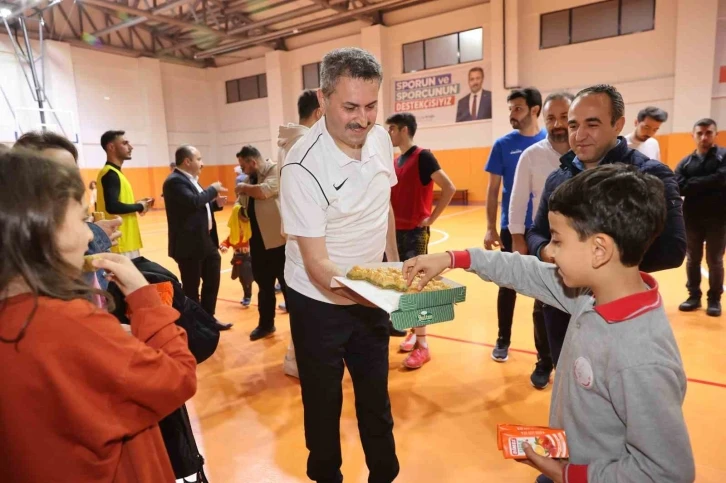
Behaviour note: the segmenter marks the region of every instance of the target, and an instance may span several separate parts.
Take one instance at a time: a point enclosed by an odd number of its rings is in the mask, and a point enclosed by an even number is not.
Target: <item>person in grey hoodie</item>
[[[279,126],[278,139],[278,157],[277,162],[280,167],[283,163],[287,154],[294,144],[304,136],[309,130],[322,116],[322,110],[317,99],[317,94],[315,90],[309,89],[303,91],[298,100],[298,109],[299,121],[297,124],[291,122],[286,125]]]
[[[481,278],[542,301],[572,315],[555,377],[549,421],[551,427],[565,429],[569,451],[568,462],[538,455],[527,443],[522,445],[529,464],[543,473],[537,482],[598,483],[646,482],[689,483],[695,480],[694,460],[682,409],[686,391],[686,379],[679,350],[668,320],[655,279],[638,268],[648,247],[664,228],[667,208],[662,181],[631,166],[612,164],[587,170],[559,186],[549,198],[549,215],[552,237],[549,248],[554,253],[554,264],[540,262],[537,257],[478,249],[418,257],[405,262],[403,270],[410,284],[416,274],[423,273],[419,288],[447,268],[465,268],[478,274]]]
[[[322,116],[322,111],[315,90],[309,89],[303,91],[298,100],[298,108],[299,124],[290,123],[279,127],[278,142],[278,157],[277,162],[278,166],[283,166],[287,154],[294,144],[301,139],[309,130]],[[294,346],[291,339],[283,363],[283,367],[284,373],[293,377],[299,377],[295,355]],[[280,308],[286,308],[281,305]]]

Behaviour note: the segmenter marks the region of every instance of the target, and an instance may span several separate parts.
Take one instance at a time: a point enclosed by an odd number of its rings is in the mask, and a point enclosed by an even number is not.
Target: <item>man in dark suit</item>
[[[491,92],[482,89],[484,78],[484,70],[480,67],[472,67],[468,74],[468,82],[470,89],[470,93],[458,101],[456,118],[456,122],[463,122],[475,120],[491,119],[492,115],[492,99]]]
[[[176,168],[166,179],[163,186],[163,192],[168,225],[168,254],[179,266],[184,293],[189,298],[199,303],[206,312],[214,316],[220,281],[221,258],[218,252],[219,242],[214,212],[222,210],[228,197],[220,195],[228,190],[218,181],[203,190],[198,182],[198,177],[203,165],[201,155],[195,147],[185,144],[177,149],[175,156]],[[224,324],[217,322],[220,330],[228,329],[233,324]],[[201,302],[199,292],[200,280],[202,283]]]

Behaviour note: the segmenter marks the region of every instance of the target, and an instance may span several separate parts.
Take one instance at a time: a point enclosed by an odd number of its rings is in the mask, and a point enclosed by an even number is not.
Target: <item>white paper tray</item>
[[[339,277],[334,277],[331,283],[331,288],[336,288],[344,286],[350,289],[374,305],[384,310],[389,314],[399,309],[400,301],[401,297],[406,294],[393,290],[380,288],[366,281],[349,279],[344,276]],[[364,268],[396,268],[401,269],[404,264],[400,262],[382,263],[364,264],[358,265]],[[440,277],[436,277],[435,280],[442,280],[452,287],[459,287],[462,285],[450,280]]]

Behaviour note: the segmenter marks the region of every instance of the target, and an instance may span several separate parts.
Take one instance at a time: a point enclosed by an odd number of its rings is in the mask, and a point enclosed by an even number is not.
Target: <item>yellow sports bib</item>
[[[118,253],[131,252],[142,248],[142,244],[137,216],[137,212],[120,215],[114,215],[107,212],[105,202],[105,196],[102,182],[101,181],[104,175],[110,171],[116,172],[120,181],[120,190],[119,201],[126,204],[132,204],[136,203],[131,185],[123,173],[118,169],[110,164],[106,164],[97,176],[97,188],[98,192],[97,205],[97,210],[104,213],[107,219],[117,216],[121,216],[122,222],[120,229],[122,235],[118,240],[118,245],[111,248],[111,252]]]

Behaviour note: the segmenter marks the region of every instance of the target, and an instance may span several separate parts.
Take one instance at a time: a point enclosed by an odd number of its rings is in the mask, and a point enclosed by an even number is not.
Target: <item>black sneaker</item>
[[[534,370],[531,375],[530,380],[533,387],[540,390],[544,389],[548,386],[550,381],[551,370],[552,369],[548,370],[542,365],[538,362],[536,365]]]
[[[223,331],[228,330],[233,327],[233,323],[225,323],[218,321],[220,320],[215,320],[215,324],[216,328],[220,331]]]
[[[404,337],[408,334],[407,333],[406,331],[399,330],[394,327],[392,323],[392,322],[389,321],[389,333],[391,337]]]
[[[250,335],[250,341],[254,341],[271,336],[272,336],[276,329],[274,326],[270,329],[264,329],[259,326],[253,330]]]
[[[510,344],[509,342],[505,342],[502,338],[498,338],[495,347],[491,353],[491,357],[494,361],[499,362],[506,362],[508,359],[508,351]]]
[[[706,313],[709,316],[716,317],[721,316],[721,305],[719,301],[708,301]]]
[[[700,297],[696,297],[690,296],[686,301],[679,305],[679,310],[686,312],[694,311],[702,307]]]

